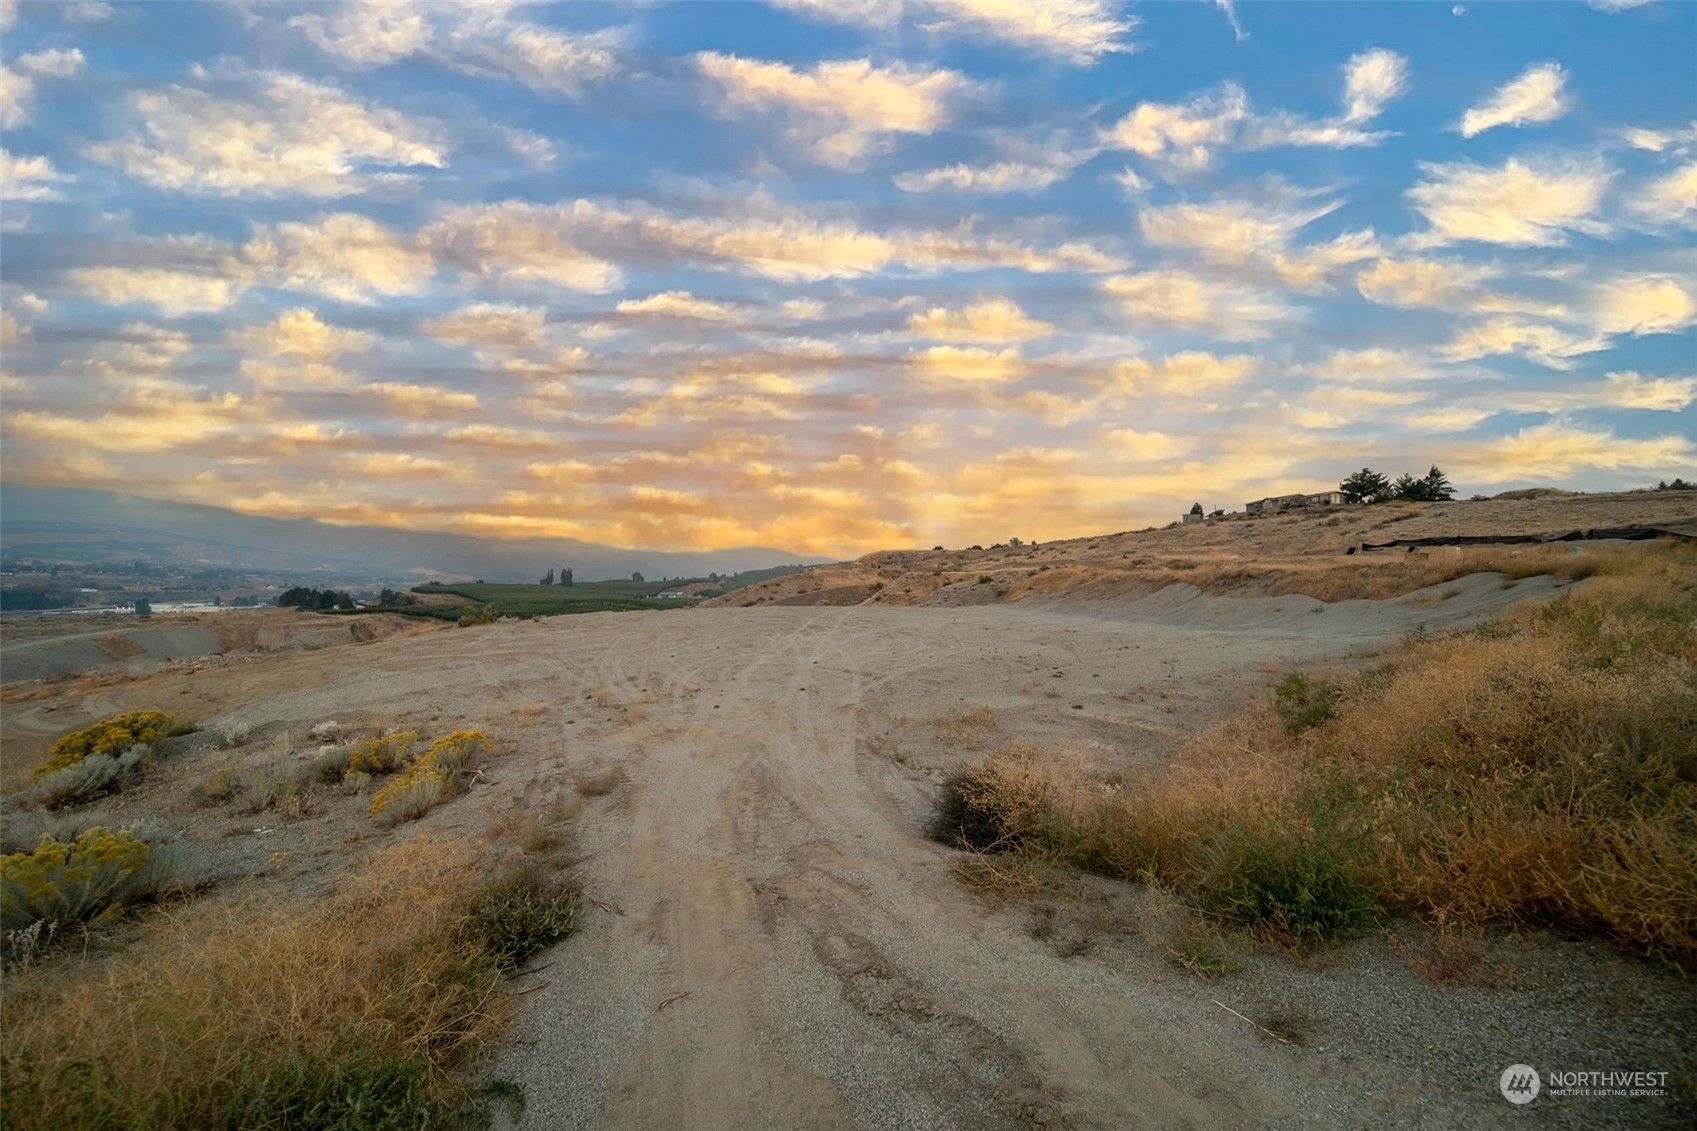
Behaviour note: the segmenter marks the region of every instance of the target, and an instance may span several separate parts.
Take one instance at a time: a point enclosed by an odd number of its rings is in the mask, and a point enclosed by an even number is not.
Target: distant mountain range
[[[0,484],[0,552],[11,558],[45,558],[77,563],[141,560],[156,566],[251,569],[278,572],[361,574],[388,579],[473,579],[520,582],[537,580],[549,569],[571,568],[579,581],[624,578],[638,571],[651,578],[701,576],[796,563],[829,561],[762,546],[682,553],[612,547],[565,538],[506,540],[368,526],[336,526],[309,519],[287,520],[245,515],[224,508],[152,499],[101,490]]]

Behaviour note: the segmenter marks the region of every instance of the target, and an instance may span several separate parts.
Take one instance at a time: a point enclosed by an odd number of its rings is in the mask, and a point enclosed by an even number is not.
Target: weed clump
[[[393,773],[401,768],[418,737],[414,731],[392,733],[357,743],[348,749],[344,776],[360,773],[376,775]]]
[[[1330,721],[1337,716],[1333,706],[1339,690],[1335,685],[1325,680],[1314,680],[1301,673],[1289,673],[1281,680],[1275,691],[1274,708],[1290,734],[1296,735]]]
[[[576,884],[565,878],[551,873],[530,862],[487,884],[473,901],[467,920],[467,928],[486,952],[505,968],[515,967],[534,953],[571,934],[576,928],[583,900]]]
[[[194,725],[176,719],[160,711],[133,711],[113,716],[91,726],[61,737],[52,747],[47,760],[33,772],[39,778],[67,768],[93,755],[118,755],[137,745],[150,745],[164,737],[193,732]]]
[[[422,817],[432,808],[457,793],[465,773],[476,769],[484,755],[493,749],[480,731],[456,731],[434,743],[391,782],[374,796],[369,808],[371,819],[381,827],[389,827]]]

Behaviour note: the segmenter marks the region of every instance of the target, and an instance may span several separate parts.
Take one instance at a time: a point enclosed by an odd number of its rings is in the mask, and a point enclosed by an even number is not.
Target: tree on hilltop
[[[1344,479],[1339,485],[1338,489],[1349,503],[1372,503],[1393,497],[1393,486],[1386,476],[1365,467]]]
[[[1392,488],[1395,499],[1406,501],[1428,502],[1447,501],[1453,499],[1455,493],[1447,478],[1436,465],[1432,465],[1427,475],[1418,479],[1408,474],[1401,475]]]

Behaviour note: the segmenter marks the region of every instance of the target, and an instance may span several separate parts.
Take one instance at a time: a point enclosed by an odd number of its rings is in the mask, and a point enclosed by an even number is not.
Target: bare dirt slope
[[[323,719],[415,727],[430,735],[468,724],[485,728],[500,752],[474,791],[392,834],[372,830],[356,797],[291,822],[170,806],[167,788],[102,802],[98,817],[146,799],[246,874],[288,874],[308,886],[388,836],[485,836],[522,814],[578,798],[584,807],[572,822],[591,906],[581,933],[541,959],[552,964],[526,980],[517,1040],[493,1069],[526,1089],[525,1127],[857,1128],[1506,1126],[1517,1116],[1496,1092],[1497,1073],[1513,1062],[1694,1072],[1690,991],[1672,975],[1588,945],[1532,938],[1503,940],[1492,958],[1518,968],[1510,990],[1444,987],[1421,981],[1382,939],[1361,940],[1314,969],[1243,947],[1240,973],[1207,983],[1171,967],[1139,934],[1149,915],[1142,892],[1108,883],[1074,909],[986,906],[949,873],[956,854],[921,836],[947,769],[1016,736],[1127,772],[1156,772],[1186,735],[1268,686],[1270,668],[1355,662],[1413,628],[1462,626],[1555,583],[1482,576],[1397,601],[1326,606],[1295,597],[1240,601],[1177,588],[1137,601],[960,609],[772,608],[582,615],[269,656],[250,664],[8,704],[3,720],[9,758],[28,757],[62,731],[114,710],[161,705],[221,727],[245,721],[290,748]],[[1536,1120],[1549,1125],[1662,1125],[1689,1113],[1678,1099],[1601,1107],[1543,1105]],[[1288,1029],[1303,1043],[1277,1044],[1223,1007]],[[240,750],[207,752],[208,762],[260,755]]]
[[[0,636],[0,683],[14,683],[115,667],[134,672],[152,671],[163,660],[230,658],[294,649],[314,650],[440,627],[436,623],[394,616],[332,617],[304,615],[292,609],[220,613],[144,619],[121,615],[43,616],[8,622]]]
[[[1408,592],[1427,583],[1415,567],[1440,564],[1426,551],[1411,560],[1403,553],[1380,552],[1348,557],[1348,548],[1402,539],[1563,534],[1571,531],[1636,526],[1697,527],[1697,492],[1681,491],[1585,495],[1550,490],[1527,492],[1480,501],[1310,508],[1276,515],[1250,516],[1241,513],[1205,522],[1028,545],[922,551],[880,551],[846,563],[819,567],[736,590],[712,602],[728,606],[889,604],[954,607],[1021,600],[1034,595],[1057,597],[1121,597],[1151,592],[1176,579],[1193,580],[1212,591],[1240,595],[1307,593],[1329,600],[1342,594],[1383,595]],[[1481,553],[1476,567],[1492,569],[1491,554]]]

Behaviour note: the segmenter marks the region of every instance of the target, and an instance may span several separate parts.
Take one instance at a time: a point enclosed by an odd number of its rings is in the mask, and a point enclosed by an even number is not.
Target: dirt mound
[[[1697,521],[1697,493],[1645,492],[1588,495],[1543,488],[1507,493],[1491,500],[1319,507],[1267,515],[1232,515],[1196,523],[1038,544],[996,545],[988,549],[881,551],[849,563],[821,566],[735,591],[707,604],[717,606],[848,603],[859,589],[866,590],[858,604],[960,607],[1068,595],[1087,600],[1149,593],[1180,579],[1211,593],[1258,597],[1302,592],[1322,600],[1396,596],[1431,585],[1443,571],[1429,568],[1451,539],[1521,537],[1536,540],[1578,531],[1646,527],[1685,527]],[[1352,548],[1414,541],[1427,544],[1410,560],[1392,561],[1401,554],[1347,555]],[[1473,566],[1481,571],[1496,567],[1488,555]]]

